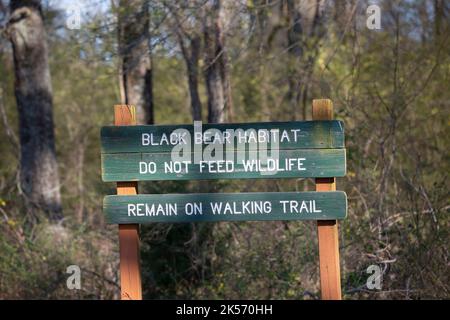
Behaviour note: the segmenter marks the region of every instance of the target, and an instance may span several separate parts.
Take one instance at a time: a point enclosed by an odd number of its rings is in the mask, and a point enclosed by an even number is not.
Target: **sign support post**
[[[346,155],[344,135],[344,123],[333,119],[333,105],[330,99],[315,99],[312,106],[312,121],[275,122],[231,124],[209,124],[199,130],[193,125],[137,125],[135,107],[128,105],[114,105],[115,126],[106,126],[101,128],[102,154],[102,181],[117,183],[117,195],[105,196],[103,206],[108,223],[119,225],[121,300],[142,300],[139,242],[139,224],[157,222],[180,223],[185,222],[317,220],[321,293],[322,300],[342,300],[339,255],[338,220],[347,217],[347,198],[344,192],[336,190],[335,178],[346,175]],[[138,195],[138,181],[179,180],[295,178],[315,178],[316,192],[290,192],[185,194]],[[201,153],[212,130],[219,134],[217,140],[232,152],[232,160],[203,160],[198,162],[183,158],[183,162],[172,154],[176,145],[189,155],[195,155],[190,149],[200,147]],[[258,158],[259,147],[263,151],[278,151],[263,166]],[[258,148],[246,151],[235,146],[234,141],[237,137],[244,146],[256,143]],[[191,136],[201,133],[202,141],[192,143]],[[274,139],[268,132],[278,132]],[[262,136],[264,144],[260,146],[259,140]]]
[[[141,278],[140,265],[139,240],[139,224],[119,224],[120,267],[121,300],[142,300]],[[136,125],[136,120],[135,107],[128,105],[114,105],[114,117],[116,126],[129,125]],[[137,182],[117,182],[117,195],[135,195],[139,192]]]
[[[339,250],[338,229],[337,220],[322,220],[317,222],[318,235],[319,255],[321,294],[322,300],[342,300],[341,291]],[[312,116],[314,120],[333,120],[333,105],[331,100],[327,99],[313,99]],[[328,178],[316,178],[316,191],[336,191],[335,177]]]

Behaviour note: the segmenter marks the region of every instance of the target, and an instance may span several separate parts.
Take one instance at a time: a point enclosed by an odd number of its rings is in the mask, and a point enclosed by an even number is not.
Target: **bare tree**
[[[210,0],[203,7],[204,12],[203,21],[204,44],[205,58],[205,77],[208,99],[208,122],[213,123],[225,122],[225,113],[227,108],[231,116],[231,103],[230,86],[228,64],[228,59],[226,50],[223,26],[225,20],[221,0]]]
[[[198,77],[199,61],[201,53],[201,35],[198,29],[199,25],[199,17],[196,11],[203,4],[192,1],[183,1],[179,2],[180,6],[177,6],[169,1],[164,3],[170,11],[174,19],[174,28],[181,51],[187,70],[192,116],[194,121],[198,120],[202,120],[202,105],[198,89]]]
[[[438,42],[439,38],[443,35],[448,31],[448,24],[449,6],[448,2],[447,2],[443,0],[434,0],[434,20],[435,24],[434,29],[435,38],[437,39],[436,42]]]
[[[50,219],[59,220],[62,216],[59,177],[55,149],[53,114],[52,89],[50,72],[48,62],[48,52],[46,34],[44,26],[40,0],[11,0],[10,5],[11,15],[7,27],[7,34],[12,44],[15,70],[15,94],[19,115],[20,149],[20,167],[21,187],[24,194],[30,203],[43,209],[48,212]]]
[[[184,59],[186,63],[188,74],[188,80],[191,102],[192,116],[194,121],[202,121],[202,106],[198,90],[198,74],[199,60],[201,48],[201,39],[199,35],[195,35],[188,38],[189,44],[189,48],[184,44],[184,40],[179,32],[178,36]]]
[[[122,64],[121,84],[124,103],[136,106],[137,110],[138,123],[143,124],[151,124],[154,122],[152,72],[152,63],[149,28],[150,24],[149,2],[144,0],[120,0],[118,9],[119,37],[119,48]]]
[[[325,30],[323,24],[323,8],[325,4],[323,0],[308,1],[302,0],[298,1],[290,0],[286,0],[288,24],[287,41],[289,57],[290,57],[288,82],[289,86],[287,94],[287,99],[294,110],[296,110],[301,102],[303,102],[303,119],[306,119],[306,115],[308,88],[308,84],[312,74],[313,68],[319,52],[319,41],[323,38]]]

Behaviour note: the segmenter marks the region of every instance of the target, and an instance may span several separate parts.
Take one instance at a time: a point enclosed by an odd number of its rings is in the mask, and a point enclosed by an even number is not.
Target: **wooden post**
[[[119,224],[120,267],[121,291],[121,300],[142,300],[141,278],[139,244],[139,224]],[[134,106],[126,105],[114,105],[115,125],[136,125],[136,114]],[[117,195],[134,195],[138,193],[138,187],[137,182],[117,182]]]
[[[319,258],[321,289],[321,296],[323,300],[342,300],[341,292],[340,269],[339,252],[338,229],[337,220],[324,220],[317,222],[318,232]],[[327,99],[315,99],[313,102],[312,116],[314,120],[333,120],[333,105],[331,100]],[[336,191],[335,179],[334,176],[329,178],[316,178],[316,191]]]

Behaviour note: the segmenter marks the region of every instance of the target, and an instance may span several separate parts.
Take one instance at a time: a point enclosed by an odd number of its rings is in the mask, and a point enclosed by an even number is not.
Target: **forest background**
[[[70,1],[0,0],[0,299],[110,299],[119,297],[118,227],[105,224],[102,209],[102,196],[115,193],[115,184],[101,182],[99,127],[113,123],[113,104],[135,104],[139,123],[176,124],[203,122],[234,122],[310,120],[312,99],[332,98],[336,118],[345,121],[348,175],[337,180],[337,189],[346,191],[349,203],[348,218],[339,224],[343,295],[345,299],[450,299],[449,222],[450,53],[449,38],[449,2],[442,0],[417,1],[311,0],[152,0],[88,0]],[[275,222],[157,224],[141,226],[141,261],[145,299],[317,299],[320,295],[316,222]],[[226,180],[206,185],[211,192],[292,191],[314,190],[312,179],[279,180]],[[140,183],[140,193],[185,193],[206,190],[200,181]],[[370,290],[366,285],[369,265],[378,265],[384,271],[380,290]],[[81,267],[81,290],[69,290],[66,285],[68,265]]]

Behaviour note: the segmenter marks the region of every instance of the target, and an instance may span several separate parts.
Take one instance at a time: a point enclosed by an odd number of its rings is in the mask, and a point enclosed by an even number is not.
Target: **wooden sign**
[[[231,124],[202,124],[197,121],[198,125],[147,125],[125,126],[106,126],[101,128],[101,152],[105,154],[138,152],[145,153],[156,153],[171,152],[175,145],[189,145],[192,152],[198,152],[213,144],[222,144],[224,149],[237,150],[240,145],[246,147],[256,143],[259,149],[265,148],[282,149],[321,149],[344,148],[344,125],[342,121],[333,120],[329,121],[304,121],[282,122],[239,123]]]
[[[104,197],[103,209],[108,223],[119,224],[121,299],[142,299],[139,248],[139,224],[157,222],[175,223],[185,222],[300,220],[316,220],[318,233],[320,277],[322,299],[341,299],[338,229],[338,220],[345,218],[347,213],[347,199],[344,192],[336,191],[335,178],[346,174],[346,153],[344,141],[344,127],[342,121],[333,121],[333,109],[331,99],[313,100],[313,121],[230,124],[218,124],[170,125],[136,126],[135,107],[126,105],[115,105],[115,125],[101,128],[102,160],[102,175],[103,181],[117,181],[117,195]],[[165,194],[139,195],[137,181],[144,180],[248,179],[292,178],[309,177],[315,178],[316,192],[223,193],[201,194]]]
[[[104,181],[178,180],[209,179],[253,179],[344,176],[346,172],[346,154],[344,146],[344,131],[342,121],[306,121],[304,122],[280,123],[219,124],[206,126],[202,129],[195,126],[142,126],[102,127],[102,176]]]
[[[344,192],[317,192],[241,193],[188,194],[164,194],[121,196],[105,196],[103,208],[108,223],[115,224],[127,224],[161,222],[175,223],[182,222],[207,222],[230,221],[317,220],[345,219],[347,210],[347,200]]]
[[[346,171],[345,149],[301,149],[299,150],[280,150],[277,157],[268,157],[262,160],[255,151],[245,152],[234,152],[238,158],[242,153],[243,160],[200,160],[197,164],[192,160],[173,161],[171,153],[136,153],[114,154],[102,154],[102,167],[103,181],[130,181],[153,180],[178,180],[213,179],[257,179],[311,177],[344,176]],[[190,158],[194,159],[195,153]]]

